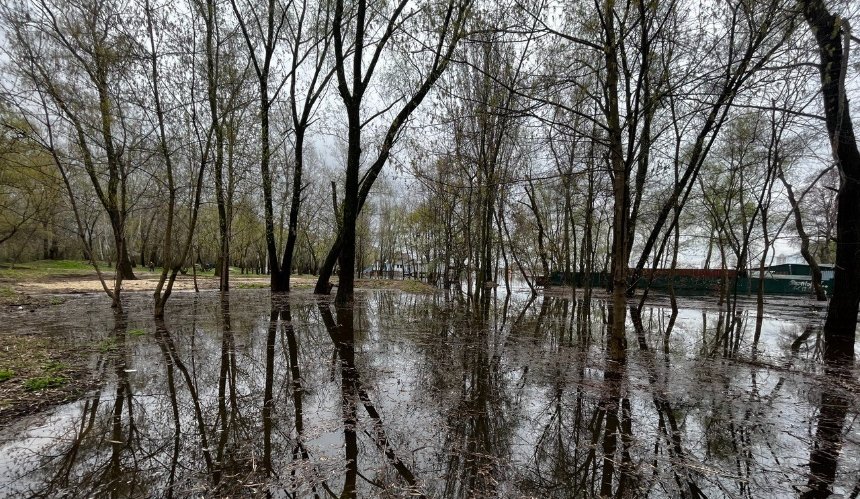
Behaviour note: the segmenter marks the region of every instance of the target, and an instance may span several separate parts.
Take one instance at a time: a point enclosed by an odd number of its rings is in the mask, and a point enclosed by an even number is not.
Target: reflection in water
[[[824,351],[825,373],[827,377],[827,384],[821,392],[815,435],[810,455],[808,489],[801,496],[805,498],[825,498],[832,494],[844,438],[843,430],[851,405],[850,397],[845,393],[846,385],[851,384],[851,362],[853,351],[845,352],[844,347],[829,345]],[[851,496],[856,498],[860,482],[859,478],[857,484]]]
[[[234,336],[232,331],[231,322],[229,294],[225,292],[219,295],[221,326],[221,339],[220,364],[218,382],[218,404],[217,431],[219,432],[216,461],[218,465],[214,473],[213,482],[218,485],[221,481],[222,469],[228,456],[236,455],[233,448],[228,452],[227,447],[238,421],[238,405],[236,384],[237,378],[236,353]],[[179,424],[177,418],[177,429]]]
[[[343,492],[339,497],[355,497],[357,476],[360,476],[370,484],[385,489],[384,485],[377,481],[368,478],[358,472],[358,441],[357,437],[358,419],[356,397],[360,401],[371,420],[373,442],[384,455],[389,463],[405,482],[410,496],[422,497],[414,475],[404,463],[397,456],[386,435],[382,419],[368,393],[362,385],[355,361],[355,344],[354,311],[353,306],[337,308],[337,322],[335,322],[328,305],[320,304],[319,309],[327,330],[335,346],[337,356],[340,360],[341,380],[341,399],[343,410],[346,474]]]
[[[613,310],[601,299],[501,296],[480,303],[451,301],[446,296],[380,292],[361,295],[353,308],[336,308],[309,295],[275,296],[247,290],[224,295],[178,296],[163,321],[151,321],[144,300],[87,327],[100,347],[92,363],[106,384],[81,400],[26,421],[0,435],[0,496],[239,496],[265,494],[280,497],[749,497],[825,497],[833,492],[848,497],[860,490],[855,471],[860,467],[857,369],[852,360],[819,347],[819,324],[788,307],[762,317],[743,301],[733,310],[689,299],[629,308],[626,348],[609,348]]]

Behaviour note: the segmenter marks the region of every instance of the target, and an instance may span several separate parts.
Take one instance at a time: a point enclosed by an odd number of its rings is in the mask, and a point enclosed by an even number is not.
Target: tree
[[[45,231],[54,218],[53,214],[61,209],[63,205],[57,206],[56,201],[62,189],[60,180],[53,166],[50,155],[42,148],[30,141],[26,123],[12,113],[4,112],[0,114],[0,195],[0,246],[6,246],[17,238],[21,238],[25,241],[35,234]],[[43,251],[43,258],[51,258],[57,251]]]
[[[836,262],[833,293],[828,309],[824,330],[828,348],[833,348],[849,357],[853,357],[853,345],[856,332],[858,308],[860,304],[860,241],[860,184],[860,153],[854,132],[845,86],[848,68],[848,48],[850,41],[850,28],[846,19],[830,13],[822,0],[801,0],[803,14],[816,40],[819,49],[821,86],[828,135],[835,162],[841,174],[837,208]]]
[[[129,210],[128,184],[134,168],[129,161],[129,142],[133,141],[122,94],[128,82],[127,78],[134,62],[135,40],[123,30],[125,20],[117,5],[110,2],[68,4],[46,0],[32,3],[18,2],[7,5],[2,12],[11,48],[7,52],[16,63],[20,76],[50,99],[54,112],[60,115],[69,127],[70,139],[78,151],[80,161],[96,196],[109,219],[113,234],[117,271],[121,279],[135,279],[127,244],[126,224]]]
[[[239,24],[257,80],[259,105],[260,129],[260,178],[262,186],[265,227],[265,236],[268,258],[268,269],[270,273],[270,283],[272,291],[285,291],[285,281],[289,275],[289,269],[283,269],[279,263],[274,223],[273,196],[271,162],[273,155],[270,120],[274,100],[281,89],[284,81],[275,85],[274,92],[270,89],[274,58],[282,30],[287,20],[288,8],[275,0],[267,0],[263,13],[257,12],[254,2],[248,2],[249,13],[241,11],[235,0],[230,1]],[[247,21],[253,18],[254,23]],[[260,22],[261,17],[266,23]]]
[[[182,244],[175,245],[173,240],[180,226],[178,214],[178,194],[179,188],[174,169],[174,156],[179,156],[169,144],[166,118],[159,83],[162,78],[160,74],[160,55],[156,41],[156,23],[160,26],[170,26],[165,20],[155,14],[149,0],[145,0],[144,10],[149,47],[148,57],[150,65],[152,101],[157,126],[158,148],[164,163],[167,186],[167,201],[165,221],[163,228],[162,272],[153,295],[155,302],[154,313],[157,318],[163,318],[166,303],[171,294],[176,277],[190,255],[200,207],[204,175],[209,158],[210,148],[206,149],[201,157],[189,189],[191,199],[185,240]],[[207,37],[207,54],[211,51],[211,33]],[[219,162],[216,158],[216,167],[221,168]],[[218,146],[224,146],[219,140]]]
[[[463,33],[464,24],[471,4],[470,0],[449,0],[438,13],[430,6],[411,6],[407,0],[399,0],[389,6],[382,2],[370,5],[364,0],[348,5],[342,0],[336,0],[332,22],[337,88],[344,106],[348,127],[347,140],[348,148],[346,161],[341,229],[322,270],[315,292],[328,293],[327,281],[337,257],[340,263],[338,291],[336,301],[341,304],[353,302],[356,244],[356,220],[372,186],[389,157],[402,128],[412,113],[421,103],[447,67]],[[423,60],[431,62],[423,67],[416,86],[407,94],[396,99],[371,116],[362,116],[364,100],[382,57],[388,46],[412,38]],[[403,101],[402,105],[389,124],[374,159],[360,182],[359,177],[363,150],[362,129],[376,117]],[[421,37],[421,30],[427,34],[426,38]],[[406,29],[413,28],[407,36]]]
[[[290,274],[292,270],[295,250],[299,235],[298,226],[303,192],[306,186],[303,179],[305,164],[305,146],[306,136],[317,106],[335,73],[334,67],[329,64],[329,52],[333,36],[328,22],[331,16],[330,2],[321,0],[315,5],[309,5],[308,0],[303,0],[300,4],[296,2],[295,27],[290,30],[291,41],[290,52],[292,63],[289,75],[289,92],[290,112],[294,134],[294,162],[287,238],[281,263],[282,275],[278,290],[290,291]],[[299,75],[309,72],[302,91],[302,82]],[[311,63],[309,70],[305,68],[305,60]]]

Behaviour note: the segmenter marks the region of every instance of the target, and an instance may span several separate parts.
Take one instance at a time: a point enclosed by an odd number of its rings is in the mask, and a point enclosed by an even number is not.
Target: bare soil
[[[35,280],[11,282],[6,283],[19,297],[6,301],[7,305],[30,303],[48,295],[91,293],[103,292],[103,286],[95,274],[94,274],[81,276],[48,276]],[[435,292],[436,288],[425,283],[413,280],[357,279],[355,285],[356,289],[397,289],[409,292]],[[126,292],[153,292],[157,286],[159,275],[155,273],[144,272],[139,274],[137,279],[123,281],[122,290]],[[231,287],[235,289],[260,288],[268,288],[270,280],[268,275],[238,275],[234,274],[230,276]],[[195,278],[189,274],[178,276],[173,287],[174,291],[195,290]],[[213,290],[218,288],[219,279],[210,275],[196,277],[197,290]],[[316,277],[302,275],[291,277],[291,285],[298,289],[312,288],[316,283]],[[108,281],[108,285],[112,286],[112,281]]]

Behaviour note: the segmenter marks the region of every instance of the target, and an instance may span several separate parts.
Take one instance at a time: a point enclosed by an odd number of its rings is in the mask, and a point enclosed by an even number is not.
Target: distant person
[[[155,263],[151,260],[150,259],[148,266],[150,272],[154,272],[155,270]]]

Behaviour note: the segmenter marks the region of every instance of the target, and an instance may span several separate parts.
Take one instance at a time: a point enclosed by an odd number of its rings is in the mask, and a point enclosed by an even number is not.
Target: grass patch
[[[129,336],[133,336],[137,337],[146,335],[146,331],[142,329],[136,328],[137,329],[132,329],[128,331]]]
[[[115,338],[109,337],[99,341],[96,347],[100,353],[108,353],[117,350],[118,346]]]
[[[270,287],[269,283],[242,282],[241,282],[236,286],[240,289],[265,289]]]
[[[1,333],[0,341],[0,380],[4,381],[0,386],[0,429],[23,415],[31,414],[44,408],[76,398],[99,381],[91,377],[87,361],[92,354],[93,348],[84,348],[65,339],[48,335],[32,334],[13,334]]]
[[[0,287],[0,305],[14,305],[19,304],[26,301],[24,295],[19,293],[15,291],[13,287],[4,285]]]
[[[44,371],[50,373],[56,373],[68,369],[69,367],[67,364],[57,361],[52,360],[43,366]]]
[[[50,388],[58,387],[64,385],[67,381],[65,377],[57,375],[50,375],[48,376],[44,376],[27,379],[24,383],[24,387],[29,391],[38,391]]]
[[[89,262],[78,260],[40,260],[38,261],[14,264],[5,264],[0,267],[0,278],[12,279],[20,281],[37,279],[49,277],[81,276],[95,272]]]
[[[65,385],[68,380],[61,372],[69,369],[69,365],[59,361],[51,360],[42,366],[42,370],[45,374],[41,376],[35,376],[24,381],[24,388],[28,391],[38,391],[50,388],[59,387]]]
[[[28,265],[35,269],[52,270],[83,270],[88,271],[92,270],[92,266],[88,261],[78,260],[40,260],[38,261],[32,262]]]

